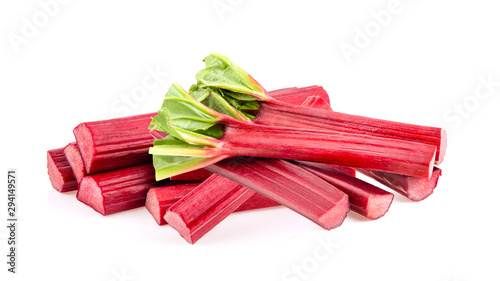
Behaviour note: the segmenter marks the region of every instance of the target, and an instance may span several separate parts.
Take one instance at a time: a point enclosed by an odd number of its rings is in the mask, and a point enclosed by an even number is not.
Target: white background
[[[9,274],[4,261],[0,267],[0,280],[100,280],[104,281],[177,280],[419,280],[434,281],[500,280],[499,206],[500,188],[498,181],[500,80],[500,6],[497,1],[375,1],[156,1],[75,1],[53,7],[50,18],[37,1],[1,1],[0,12],[1,173],[12,167],[18,170],[18,275]],[[72,129],[81,122],[156,111],[168,87],[175,81],[188,88],[206,55],[215,51],[226,54],[256,78],[268,90],[293,86],[323,85],[329,93],[335,110],[343,112],[446,128],[449,138],[448,153],[442,166],[443,175],[434,194],[422,202],[414,203],[397,194],[387,215],[375,222],[350,213],[342,226],[329,232],[285,208],[242,213],[231,216],[193,246],[189,245],[169,226],[158,227],[144,208],[104,217],[75,200],[75,193],[61,194],[52,189],[46,171],[46,151],[73,142]],[[154,87],[141,94],[136,91],[148,74],[148,67],[170,73],[160,76]],[[329,241],[335,245],[324,260],[318,261],[313,254],[321,245],[320,241]],[[7,229],[2,221],[0,229],[2,262],[7,259]],[[6,218],[7,183],[2,183],[0,217]],[[374,18],[383,11],[392,11],[381,26]],[[340,46],[356,47],[356,53],[346,57]],[[487,92],[480,79],[491,79],[494,86]],[[214,4],[231,8],[219,13]],[[30,31],[27,22],[38,24]]]

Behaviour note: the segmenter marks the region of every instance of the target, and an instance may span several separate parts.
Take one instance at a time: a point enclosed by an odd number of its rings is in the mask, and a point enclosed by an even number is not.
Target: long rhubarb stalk
[[[322,163],[303,162],[299,162],[298,165],[318,176],[347,194],[350,202],[350,209],[370,219],[377,219],[383,216],[388,210],[393,200],[394,195],[393,194],[348,174],[330,166]]]
[[[267,197],[295,211],[326,229],[331,229],[339,226],[344,220],[349,209],[349,203],[347,195],[320,178],[306,170],[286,161],[278,159],[267,159],[234,157],[217,163],[207,167],[207,169],[246,187]]]
[[[162,179],[180,173],[205,167],[226,158],[234,156],[253,156],[322,162],[421,177],[429,177],[435,157],[435,146],[426,144],[371,136],[327,131],[318,131],[284,127],[264,126],[236,120],[205,107],[181,88],[177,83],[169,89],[168,99],[153,121],[156,130],[167,132],[171,136],[161,140],[156,140],[149,152],[155,156],[155,164],[157,179]],[[226,125],[223,131],[213,126],[224,122]],[[169,110],[182,107],[190,108],[173,113]],[[192,107],[187,107],[184,103],[188,104]],[[173,122],[182,124],[177,126]]]
[[[442,162],[446,148],[446,134],[444,130],[439,128],[402,123],[330,111],[325,111],[283,103],[271,97],[259,83],[243,70],[222,54],[212,54],[205,58],[206,68],[200,71],[196,76],[199,89],[210,88],[223,92],[223,97],[230,100],[232,105],[246,105],[249,99],[260,101],[260,108],[254,120],[254,123],[290,127],[301,125],[308,129],[312,124],[314,128],[321,128],[343,132],[418,142],[432,145],[437,147],[436,163]],[[209,106],[213,109],[217,110],[216,106]],[[196,91],[189,91],[196,95]]]
[[[167,186],[152,188],[148,191],[145,206],[159,226],[167,223],[164,218],[166,212],[174,203],[178,201],[200,185],[204,183],[190,183],[178,185]],[[237,212],[258,209],[276,206],[280,205],[279,204],[257,193],[256,193],[248,199],[239,207],[234,211]],[[217,177],[221,176],[216,175]]]
[[[254,156],[325,162],[367,169],[429,178],[435,158],[436,146],[420,142],[341,131],[324,131],[260,125],[253,121],[254,117],[251,113],[260,108],[267,102],[276,104],[303,113],[303,118],[308,122],[324,113],[328,115],[331,111],[288,105],[270,97],[264,89],[249,75],[219,53],[205,58],[206,68],[197,74],[198,84],[192,86],[189,93],[185,91],[176,83],[171,86],[165,97],[162,107],[152,121],[151,129],[169,134],[165,139],[155,141],[155,147],[150,149],[150,153],[154,155],[158,179],[207,166],[228,157],[237,156]],[[265,101],[260,104],[256,101]]]
[[[80,183],[82,179],[86,174],[86,173],[82,157],[81,156],[79,149],[76,143],[75,142],[68,144],[64,149],[64,153],[71,167],[75,177],[78,183]]]
[[[69,191],[76,190],[78,185],[70,165],[64,153],[64,148],[58,148],[47,151],[47,167],[49,178],[54,189],[60,192],[65,192]]]
[[[259,112],[253,122],[260,124],[278,126],[323,129],[339,132],[362,134],[368,136],[374,136],[429,144],[437,147],[436,158],[436,164],[443,162],[446,147],[446,134],[444,130],[440,128],[416,125],[372,118],[367,117],[336,112],[329,110],[311,110],[306,107],[295,106],[279,102],[266,102],[261,104]]]
[[[142,164],[151,163],[151,155],[148,154],[148,148],[153,145],[154,138],[150,135],[148,128],[151,118],[157,114],[156,112],[147,114],[133,116],[100,121],[80,123],[73,131],[79,147],[87,173],[90,174],[118,169]],[[322,87],[316,86],[301,88],[289,88],[268,92],[276,99],[293,103],[300,104],[310,95],[315,95],[319,96],[328,102],[329,98],[327,93]]]
[[[364,169],[359,169],[360,172],[372,178],[398,192],[414,201],[420,201],[426,198],[432,193],[436,186],[441,173],[441,169],[434,167],[430,178],[425,178],[413,177],[383,172],[366,170]],[[320,97],[310,97],[304,102],[304,106],[306,106],[331,110],[330,105]]]

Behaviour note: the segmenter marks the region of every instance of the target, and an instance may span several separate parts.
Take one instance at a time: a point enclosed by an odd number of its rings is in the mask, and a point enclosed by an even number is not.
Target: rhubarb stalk
[[[77,195],[78,200],[91,207],[96,211],[103,215],[107,215],[144,206],[146,201],[146,196],[149,189],[155,187],[182,184],[187,182],[174,182],[167,180],[156,182],[154,174],[154,167],[150,164],[135,166],[106,172],[88,175],[84,177],[80,183]]]
[[[294,106],[280,102],[270,96],[253,78],[222,55],[214,54],[205,58],[206,68],[197,74],[198,84],[192,86],[189,94],[176,83],[171,86],[165,97],[162,107],[152,121],[150,128],[155,131],[160,131],[169,135],[165,139],[155,141],[154,146],[148,151],[154,155],[157,179],[161,179],[180,173],[204,167],[231,156],[249,156],[279,158],[323,162],[419,177],[430,177],[435,157],[436,146],[420,142],[340,131],[324,131],[264,125],[257,125],[253,119],[257,119],[252,113],[258,110],[257,116],[261,115],[260,110],[265,103],[273,103],[302,113],[304,120],[311,120],[325,113],[328,115],[331,111]]]
[[[337,169],[331,166],[321,163],[303,162],[299,162],[298,165],[316,175],[334,186],[348,195],[351,210],[371,219],[377,219],[383,216],[388,210],[393,200],[394,195],[391,193],[386,191]]]
[[[47,151],[47,166],[49,178],[54,189],[60,192],[65,192],[69,191],[76,190],[78,185],[70,165],[64,153],[64,148],[58,148]]]
[[[204,184],[194,183],[187,183],[189,184],[184,184],[152,188],[148,191],[145,206],[159,226],[167,223],[164,218],[166,211],[175,203],[199,186]],[[239,207],[234,211],[237,212],[258,209],[278,206],[279,204],[257,193],[256,193],[248,199]],[[213,187],[218,188],[219,186]],[[215,175],[219,177],[221,176]]]
[[[217,163],[207,167],[207,169],[246,187],[267,197],[295,211],[326,229],[331,229],[340,225],[343,221],[349,209],[349,202],[346,194],[315,175],[304,169],[286,161],[278,159],[269,159],[234,157]]]
[[[64,153],[71,167],[75,177],[78,183],[80,183],[82,179],[86,174],[86,173],[82,157],[81,156],[79,149],[76,143],[72,143],[68,144],[64,149]]]
[[[175,203],[167,210],[164,218],[167,223],[177,231],[188,243],[193,244],[251,197],[255,192],[240,185],[228,179],[217,175],[213,175],[201,184],[191,192]]]
[[[364,169],[357,169],[362,173],[372,178],[398,192],[414,201],[420,201],[428,197],[433,191],[437,185],[438,180],[441,174],[441,169],[434,167],[430,178],[425,178],[413,177],[378,171],[372,171]],[[330,109],[330,105],[320,97],[309,97],[303,104],[315,108]]]
[[[413,201],[420,201],[426,198],[433,193],[434,190],[437,185],[438,180],[442,173],[441,169],[437,167],[434,167],[431,177],[429,179],[423,178],[412,177],[388,173],[376,171],[371,171],[363,169],[359,169],[358,171],[374,179],[392,189],[407,197]]]

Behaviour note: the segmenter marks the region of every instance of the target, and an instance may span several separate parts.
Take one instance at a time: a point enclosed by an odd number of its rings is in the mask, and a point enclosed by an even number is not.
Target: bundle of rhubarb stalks
[[[283,205],[328,230],[340,226],[350,210],[372,219],[378,219],[388,211],[394,196],[391,192],[357,178],[355,173],[361,173],[414,201],[423,200],[433,192],[442,171],[436,166],[443,161],[446,148],[446,135],[444,129],[383,120],[336,112],[331,109],[328,93],[320,86],[282,89],[268,92],[252,77],[222,54],[216,53],[204,58],[205,68],[196,74],[196,83],[187,91],[175,82],[169,89],[160,110],[154,113],[100,121],[81,123],[73,130],[76,141],[64,147],[48,151],[48,174],[54,188],[60,192],[78,190],[76,198],[104,216],[140,207],[146,207],[158,225],[168,224],[192,245],[233,212]]]

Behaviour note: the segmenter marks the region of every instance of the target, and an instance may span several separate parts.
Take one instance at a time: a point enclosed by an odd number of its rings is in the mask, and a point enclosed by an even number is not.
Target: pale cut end
[[[349,204],[348,196],[344,195],[342,199],[337,202],[334,207],[333,207],[320,217],[318,221],[320,226],[328,230],[335,228],[341,225],[345,219],[350,209]]]
[[[368,218],[373,220],[378,219],[385,215],[389,209],[392,203],[394,196],[394,194],[389,193],[389,194],[370,196],[367,203],[367,212],[365,216]]]
[[[87,174],[91,174],[93,166],[91,166],[96,152],[94,148],[94,140],[92,134],[86,125],[83,123],[74,128],[73,132],[77,142],[83,161]]]
[[[436,158],[435,164],[437,165],[441,163],[444,159],[447,147],[447,134],[445,130],[443,129],[441,129],[441,137],[440,141],[439,152]]]
[[[94,209],[96,211],[103,215],[106,215],[106,211],[104,207],[104,199],[102,194],[102,190],[100,189],[98,185],[93,178],[89,176],[85,176],[80,183],[77,195],[78,200]]]
[[[63,187],[64,181],[60,172],[59,172],[55,163],[51,156],[47,153],[47,166],[49,178],[53,188],[59,192],[61,192]]]
[[[75,177],[78,183],[81,182],[82,178],[86,175],[84,163],[78,147],[76,143],[69,143],[64,149],[64,153],[73,171]]]
[[[47,151],[47,170],[49,177],[51,183],[54,189],[59,192],[65,192],[69,191],[76,190],[78,186],[76,179],[74,177],[73,173],[69,164],[63,153],[63,148],[59,148],[61,149],[56,149]]]
[[[432,194],[436,186],[437,186],[438,180],[442,173],[442,169],[433,166],[433,170],[430,179],[411,177],[407,177],[407,185],[408,189],[406,190],[408,198],[413,201],[420,201],[426,198]]]
[[[158,225],[162,225],[166,224],[166,222],[163,217],[164,214],[161,214],[161,210],[159,200],[157,196],[156,192],[154,188],[152,188],[147,193],[145,206],[148,211],[152,216]]]
[[[165,221],[181,235],[188,243],[193,244],[200,238],[198,238],[194,237],[189,228],[182,217],[179,213],[172,212],[167,210],[167,211],[164,217]]]

